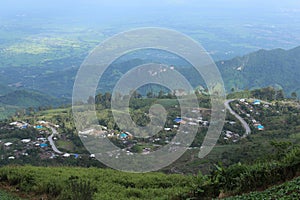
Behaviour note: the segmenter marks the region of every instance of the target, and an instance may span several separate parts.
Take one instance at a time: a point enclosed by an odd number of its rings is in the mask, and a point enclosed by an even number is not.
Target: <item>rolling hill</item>
[[[253,89],[271,86],[277,89],[283,89],[286,96],[290,96],[292,92],[296,92],[299,98],[300,94],[300,46],[293,49],[287,50],[280,49],[268,50],[260,50],[241,57],[236,57],[230,60],[219,61],[215,63],[219,69],[224,80],[226,90],[229,93],[233,91],[239,91],[247,89]],[[1,71],[1,77],[0,98],[0,102],[7,105],[27,107],[33,106],[48,105],[56,106],[65,101],[54,98],[71,98],[73,85],[80,62],[77,58],[77,64],[72,67],[68,67],[60,69],[51,69],[45,70],[43,66],[29,70],[22,68],[6,68]],[[156,50],[148,51],[148,49],[143,57],[140,51],[135,55],[130,55],[129,58],[122,58],[113,63],[105,72],[100,80],[98,91],[103,93],[107,91],[111,91],[116,83],[122,75],[132,68],[142,64],[156,61],[167,65],[172,65],[191,82],[192,86],[196,87],[200,85],[205,85],[204,82],[197,73],[195,69],[182,59],[177,58],[169,53],[165,53],[159,54]],[[45,93],[45,89],[51,97],[40,93]],[[67,62],[65,66],[70,66]],[[18,82],[18,86],[14,85]]]
[[[10,87],[6,85],[2,84],[0,84],[0,96],[6,95],[8,93],[13,91],[14,90]]]
[[[0,102],[7,105],[12,105],[22,107],[29,107],[48,106],[58,106],[66,102],[66,100],[64,99],[58,99],[54,97],[44,94],[40,92],[27,90],[17,90],[0,97]]]
[[[16,111],[22,109],[32,107],[34,108],[51,106],[56,107],[65,104],[70,103],[69,100],[63,98],[59,99],[55,97],[42,93],[38,91],[28,90],[16,90],[11,92],[10,92],[2,96],[0,96],[0,119],[4,119],[9,116],[13,115]]]
[[[300,73],[300,47],[289,50],[277,49],[266,51],[268,50],[260,50],[244,56],[235,58],[230,60],[217,62],[217,65],[220,70],[224,80],[226,87],[227,91],[231,91],[231,89],[238,90],[261,88],[263,87],[272,86],[276,88],[283,89],[286,95],[289,96],[292,92],[296,92],[299,97],[300,93],[300,81],[299,77]]]
[[[288,97],[292,92],[296,92],[300,96],[300,48],[300,46],[293,49],[287,50],[280,49],[268,50],[260,50],[241,57],[236,57],[230,60],[226,60],[215,62],[220,71],[224,81],[227,92],[231,92],[233,87],[234,91],[249,89],[253,89],[271,86],[283,90]],[[134,56],[129,56],[129,60],[121,59],[111,65],[105,72],[100,81],[99,91],[104,92],[112,90],[114,85],[122,75],[132,68],[145,63],[154,62],[158,62],[169,65],[174,65],[176,70],[183,74],[191,83],[195,88],[199,85],[204,85],[204,83],[194,69],[181,59],[165,52],[160,54],[156,51],[151,51],[145,51],[145,56],[141,56],[141,53],[138,53]],[[45,87],[51,95],[59,97],[71,97],[72,89],[78,67],[72,67],[59,70],[52,73],[45,73],[40,75],[35,78],[35,89],[42,91]],[[31,88],[32,79],[28,78],[24,81],[25,88]],[[18,82],[17,77],[14,82]]]

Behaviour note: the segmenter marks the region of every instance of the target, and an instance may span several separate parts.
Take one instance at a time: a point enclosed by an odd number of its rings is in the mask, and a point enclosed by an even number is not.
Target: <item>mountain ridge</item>
[[[277,89],[283,89],[286,96],[290,96],[291,92],[295,92],[300,96],[300,66],[300,46],[291,49],[285,50],[280,48],[269,50],[262,49],[240,57],[236,57],[229,60],[218,61],[216,64],[219,69],[225,84],[226,91],[229,93],[234,91],[249,90],[271,86]],[[13,75],[13,82],[22,82],[22,88],[8,87],[13,83],[5,81],[2,79],[0,87],[0,102],[10,105],[32,106],[32,104],[27,102],[22,104],[20,98],[17,103],[15,99],[10,96],[11,100],[4,102],[5,98],[9,98],[8,94],[19,98],[19,95],[14,94],[14,90],[19,91],[25,90],[39,92],[42,99],[52,99],[49,97],[43,97],[46,87],[48,94],[57,99],[53,99],[55,106],[58,98],[71,99],[73,85],[78,67],[72,67],[63,69],[50,73],[46,72],[42,74],[41,73],[46,70],[38,69],[39,75],[31,77],[28,73],[26,77],[22,76],[23,72],[19,72],[15,69],[9,69],[3,70],[1,76],[11,77]],[[147,60],[143,60],[131,57],[131,60],[124,60],[112,64],[104,73],[100,81],[101,84],[97,92],[105,93],[112,90],[115,83],[127,71],[134,67],[151,61],[151,57]],[[165,61],[167,65],[174,65],[176,70],[183,74],[190,82],[193,87],[206,84],[201,80],[200,76],[194,68],[179,60],[162,57],[157,59],[161,62]],[[31,97],[36,100],[36,94]],[[36,101],[36,106],[42,103]],[[154,58],[157,52],[153,52]],[[27,99],[31,95],[25,95]]]
[[[224,61],[220,61],[216,63],[222,74],[225,84],[227,91],[231,91],[232,89],[237,90],[253,89],[271,86],[280,86],[288,97],[292,92],[296,92],[299,96],[300,92],[300,81],[298,78],[300,74],[300,46],[299,46],[289,50],[278,49],[268,50],[260,50],[246,55],[241,57],[237,57],[230,60]]]

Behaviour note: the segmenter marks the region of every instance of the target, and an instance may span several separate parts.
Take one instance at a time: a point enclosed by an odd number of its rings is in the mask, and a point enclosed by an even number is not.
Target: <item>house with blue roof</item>
[[[44,143],[41,143],[40,146],[42,148],[48,147],[48,144]]]
[[[264,130],[264,126],[260,124],[260,125],[257,126],[257,129],[260,130]]]
[[[182,118],[177,117],[177,118],[174,119],[174,122],[179,123],[183,122],[182,121]]]
[[[123,134],[122,132],[119,136],[120,139],[125,139],[129,136],[127,134],[123,132]]]
[[[44,127],[42,125],[38,125],[37,124],[36,129],[42,129]]]
[[[118,136],[118,138],[123,140],[128,139],[132,139],[133,137],[133,135],[132,134],[128,132],[122,131]]]
[[[261,101],[259,100],[254,100],[252,104],[255,105],[260,105],[261,103]]]

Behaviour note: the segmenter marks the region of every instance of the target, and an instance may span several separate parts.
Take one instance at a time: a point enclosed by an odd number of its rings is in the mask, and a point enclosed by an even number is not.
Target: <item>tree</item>
[[[96,95],[95,100],[96,104],[102,104],[103,97],[104,96],[100,93]]]
[[[134,153],[140,153],[144,150],[143,149],[142,147],[138,145],[134,145],[133,147],[132,145],[131,151]]]
[[[296,100],[297,98],[297,93],[296,92],[292,92],[291,95],[292,98]]]
[[[91,96],[89,96],[88,101],[87,99],[88,104],[94,104],[95,102],[95,98]]]
[[[162,90],[160,90],[158,96],[158,98],[163,98],[164,94]]]
[[[141,98],[143,96],[135,90],[132,94],[132,97],[136,99],[139,98]]]
[[[147,94],[147,98],[153,98],[154,97],[153,92],[148,92]]]

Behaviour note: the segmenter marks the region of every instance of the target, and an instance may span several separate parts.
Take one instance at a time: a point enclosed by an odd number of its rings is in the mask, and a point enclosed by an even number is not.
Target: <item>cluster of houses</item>
[[[263,131],[265,128],[261,123],[254,118],[255,115],[259,115],[259,112],[255,112],[255,106],[262,105],[263,105],[264,108],[269,108],[270,106],[270,104],[257,99],[252,100],[241,98],[243,99],[239,99],[239,105],[238,103],[234,105],[239,109],[239,111],[243,114],[248,118],[249,118],[255,128],[260,131]],[[240,136],[239,134],[235,133],[231,132],[233,131],[226,130],[224,133],[224,135],[223,139],[226,141],[231,141],[236,142],[239,140]],[[242,104],[246,106],[247,110],[241,108],[240,104]],[[232,125],[233,125],[237,122],[231,121],[227,122]]]
[[[4,149],[5,150],[12,155],[7,156],[9,160],[13,160],[20,157],[21,156],[26,156],[30,155],[26,152],[31,149],[36,148],[42,149],[41,156],[42,157],[49,157],[44,155],[45,154],[49,154],[44,151],[44,150],[48,150],[48,148],[47,139],[43,137],[44,135],[48,134],[46,130],[40,130],[39,133],[40,135],[37,136],[36,139],[33,140],[29,138],[20,139],[19,141],[13,140],[15,141],[7,142],[3,143]],[[22,128],[24,127],[20,124],[22,123],[13,123],[9,124],[15,126],[18,128],[24,129]],[[31,125],[27,124],[28,127]],[[19,151],[20,147],[22,147],[21,150],[20,149]],[[1,140],[0,143],[2,143]]]
[[[8,125],[16,127],[20,129],[25,129],[29,127],[31,125],[27,123],[22,121],[14,121],[16,122],[12,122]]]
[[[5,148],[10,148],[14,143],[23,144],[25,147],[25,151],[22,151],[21,154],[27,156],[26,149],[34,147],[42,149],[45,152],[44,157],[47,158],[52,158],[56,155],[49,146],[49,141],[45,136],[50,134],[46,128],[54,127],[58,128],[59,126],[46,121],[41,121],[36,122],[36,125],[32,126],[28,123],[18,121],[10,123],[10,126],[16,127],[21,129],[25,129],[29,127],[33,127],[39,130],[41,137],[37,137],[33,140],[29,138],[23,138],[18,142],[7,142],[3,144]],[[173,120],[174,124],[170,127],[165,127],[163,130],[167,132],[177,129],[180,125],[199,126],[205,127],[209,126],[209,121],[203,119],[203,114],[207,115],[210,113],[210,109],[197,108],[192,109],[192,113],[198,114],[197,117],[177,117]],[[111,138],[116,138],[121,141],[126,142],[134,138],[133,134],[127,131],[120,131],[108,130],[107,127],[99,125],[99,127],[96,127],[86,130],[78,132],[81,137],[87,137],[90,135]],[[254,126],[259,130],[264,130],[264,126],[253,118],[252,111],[254,114],[254,107],[263,103],[259,100],[249,101],[245,99],[241,99],[238,101],[246,106],[249,110],[245,111],[240,108],[240,111],[250,118]],[[224,133],[224,140],[230,141],[237,142],[240,137],[239,134],[233,132],[227,129]],[[67,158],[73,156],[76,158],[80,155],[76,154],[68,153],[62,153],[61,156]],[[162,138],[152,138],[153,145],[161,143]],[[142,153],[147,154],[152,150],[149,148],[144,148]],[[169,143],[168,137],[165,137],[165,143]],[[9,156],[8,159],[15,159],[15,156]],[[234,126],[235,123],[236,122],[227,122]],[[92,153],[91,158],[96,157]],[[270,105],[264,104],[265,108]],[[237,103],[237,107],[240,107]]]
[[[95,136],[104,138],[108,137],[109,138],[116,138],[122,140],[133,139],[133,135],[127,131],[122,131],[119,133],[113,130],[108,130],[107,127],[98,125],[100,126],[96,127],[98,128],[93,128],[82,131],[79,131],[79,134],[80,136],[85,138],[89,136]]]
[[[240,137],[239,134],[235,133],[232,132],[232,131],[226,130],[228,131],[225,131],[224,139],[225,141],[232,140],[234,143],[237,142]]]
[[[15,121],[8,124],[10,125],[4,128],[12,130],[16,128],[21,129],[26,129],[30,127],[32,127],[38,130],[38,135],[36,135],[34,141],[30,138],[23,138],[18,141],[19,140],[8,141],[4,143],[3,142],[4,149],[9,153],[14,155],[7,156],[9,160],[13,160],[18,158],[21,156],[28,156],[27,150],[33,149],[34,148],[38,148],[41,150],[40,154],[41,158],[53,158],[55,153],[51,153],[51,149],[48,144],[48,140],[45,136],[49,135],[49,131],[44,128],[48,128],[51,126],[58,127],[60,126],[52,124],[49,122],[43,121],[39,121],[35,124],[37,125],[32,125],[26,122],[20,121]],[[16,150],[21,148],[18,147],[22,147],[22,150]],[[0,144],[2,143],[0,140]]]
[[[52,127],[58,128],[59,126],[46,121],[40,120],[34,125],[30,125],[28,122],[18,121],[10,123],[9,126],[1,127],[1,129],[7,129],[12,130],[16,128],[21,129],[26,129],[32,127],[38,130],[38,134],[33,137],[29,138],[24,138],[17,140],[15,139],[11,141],[6,141],[4,144],[0,139],[0,145],[3,145],[5,152],[6,153],[1,155],[1,159],[4,159],[5,157],[10,160],[14,160],[20,158],[20,156],[29,156],[28,150],[39,148],[39,155],[41,159],[51,159],[56,157],[60,155],[64,158],[74,157],[79,159],[80,155],[73,153],[66,153],[62,152],[58,155],[51,147],[51,142],[47,138],[50,134],[48,128],[54,128]],[[92,134],[96,131],[92,130],[88,130],[83,134]],[[88,156],[91,158],[95,158],[94,153]],[[57,140],[57,137],[53,137],[52,140]],[[126,136],[130,137],[129,133],[126,133]],[[107,129],[106,127],[102,127],[103,129]],[[124,138],[126,137],[123,135],[121,136]]]
[[[52,127],[59,128],[59,125],[53,124],[53,123],[42,120],[38,121],[36,126],[33,127],[39,129],[40,129],[44,127],[48,128]]]
[[[58,128],[59,126],[60,125],[56,125],[46,121],[41,120],[37,122],[35,126],[33,126],[28,123],[23,121],[19,121],[11,122],[9,125],[13,127],[15,127],[21,129],[25,129],[29,127],[33,127],[37,129],[41,129],[45,127],[48,128],[51,126],[54,127]]]
[[[142,154],[146,154],[150,153],[153,149],[158,148],[165,143],[166,144],[171,143],[169,138],[168,133],[179,128],[180,125],[196,126],[200,126],[204,127],[209,125],[209,122],[203,119],[205,118],[202,117],[176,117],[173,121],[174,123],[169,127],[164,127],[163,130],[166,134],[163,138],[159,136],[155,137],[151,137],[147,139],[147,142],[150,148],[146,147],[143,147],[142,152]],[[79,132],[80,137],[86,138],[90,136],[94,136],[104,138],[113,138],[117,139],[127,145],[126,149],[128,150],[138,143],[135,139],[134,141],[134,135],[131,133],[125,130],[119,131],[112,130],[108,130],[106,126],[99,125],[92,128],[84,130]],[[208,109],[193,109],[192,112],[195,113],[200,113],[196,116],[202,115],[204,111],[206,115],[208,113],[211,111]],[[128,152],[129,155],[132,152]],[[177,145],[181,145],[179,144],[174,144]]]
[[[198,126],[199,124],[203,126],[208,126],[209,124],[209,122],[204,120],[203,119],[202,117],[194,118],[180,117],[176,117],[173,121],[176,123],[173,127],[176,128],[179,126],[177,125],[176,124],[187,124],[193,126]]]
[[[254,112],[254,107],[262,104],[262,102],[261,101],[256,99],[254,100],[250,100],[250,104],[246,99],[239,99],[240,103],[243,103],[248,108],[250,113],[246,113],[246,112],[241,110],[242,112],[246,114],[246,116],[250,118],[253,125],[257,130],[261,131],[265,129],[264,127],[259,121],[255,120],[255,119],[251,113]],[[263,104],[264,108],[269,108],[271,104],[265,103]],[[257,111],[255,114],[259,114]]]

